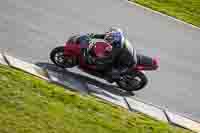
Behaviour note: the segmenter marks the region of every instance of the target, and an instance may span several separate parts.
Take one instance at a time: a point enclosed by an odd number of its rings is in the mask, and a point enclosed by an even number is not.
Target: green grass
[[[112,105],[108,103],[101,102],[97,98],[90,96],[83,96],[78,93],[69,91],[59,86],[52,84],[47,83],[47,81],[41,80],[26,73],[4,66],[0,65],[0,133],[188,133],[190,132],[179,128],[170,126],[166,123],[160,122],[141,114],[137,113],[129,112],[126,110],[117,106]]]
[[[184,21],[188,23],[190,23],[196,26],[200,27],[200,0],[132,0],[135,2],[142,5],[153,9],[166,14],[174,17]]]

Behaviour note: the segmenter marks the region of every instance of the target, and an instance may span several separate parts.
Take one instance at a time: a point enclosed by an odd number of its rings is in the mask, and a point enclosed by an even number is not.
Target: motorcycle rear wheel
[[[54,48],[50,53],[50,58],[53,63],[57,66],[63,68],[70,68],[75,66],[76,64],[76,59],[72,57],[66,58],[64,54],[64,47],[62,46],[61,46]]]
[[[131,73],[130,73],[126,75],[123,76],[120,80],[116,82],[120,88],[124,89],[125,90],[130,92],[131,91],[137,91],[142,89],[147,85],[148,81],[147,77],[144,75],[145,74],[139,71]]]

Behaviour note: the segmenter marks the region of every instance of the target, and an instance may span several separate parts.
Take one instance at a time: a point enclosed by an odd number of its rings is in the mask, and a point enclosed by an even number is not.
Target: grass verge
[[[46,82],[26,73],[4,66],[0,65],[0,133],[95,133],[162,133],[189,133],[189,131],[168,125],[168,124],[158,121],[144,115],[137,113],[129,112],[122,108],[106,103],[100,102],[97,98],[90,96],[83,96],[78,93],[69,91],[59,86],[52,84]]]
[[[200,27],[200,1],[198,0],[132,0],[132,1],[155,10],[176,18],[182,20],[186,22],[194,25],[198,27]]]

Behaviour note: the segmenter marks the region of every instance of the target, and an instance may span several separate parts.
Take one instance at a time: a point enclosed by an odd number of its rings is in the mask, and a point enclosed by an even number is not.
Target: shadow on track
[[[119,96],[133,96],[134,94],[130,92],[127,92],[119,88],[118,86],[107,83],[107,84],[100,81],[94,78],[89,77],[89,76],[77,73],[72,72],[66,69],[60,68],[56,66],[53,64],[42,62],[37,62],[36,65],[54,73],[61,75],[62,75],[63,80],[69,84],[69,86],[78,87],[79,92],[80,91],[87,90],[89,94],[91,92],[100,93],[104,95],[108,97],[113,98],[111,95],[109,97],[109,93]],[[90,86],[93,86],[92,89],[86,84],[90,84]],[[108,93],[104,93],[104,91],[108,92]]]

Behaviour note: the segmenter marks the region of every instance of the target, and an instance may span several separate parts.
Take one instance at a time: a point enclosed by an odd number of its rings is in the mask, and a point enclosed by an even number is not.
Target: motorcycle
[[[95,65],[90,65],[84,62],[83,58],[81,54],[81,45],[78,43],[72,43],[70,38],[65,44],[65,46],[59,46],[53,49],[50,53],[50,58],[53,63],[57,66],[63,68],[71,68],[76,66],[80,69],[90,74],[97,76],[101,78],[106,79],[105,75],[101,74],[103,73],[95,70]],[[140,90],[146,86],[148,82],[148,80],[146,76],[144,71],[153,71],[157,69],[158,67],[158,62],[156,58],[153,58],[139,54],[137,54],[137,59],[138,61],[136,67],[132,67],[130,68],[128,73],[124,74],[120,77],[120,79],[115,81],[120,88],[127,91],[136,91]],[[93,41],[92,44],[96,47],[93,47],[93,56],[99,57],[104,56],[105,52],[105,48],[109,45],[111,45],[106,42],[101,40],[96,40],[98,41]]]

